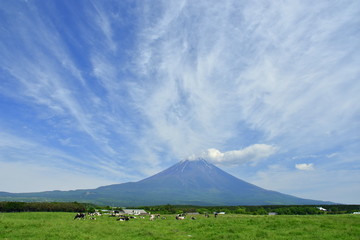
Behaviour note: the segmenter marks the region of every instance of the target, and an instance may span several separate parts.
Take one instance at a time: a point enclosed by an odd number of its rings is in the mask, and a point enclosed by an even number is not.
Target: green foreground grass
[[[167,215],[165,220],[159,219],[150,222],[148,217],[142,219],[138,218],[125,222],[119,222],[113,217],[105,216],[96,217],[96,220],[73,220],[74,213],[56,213],[33,212],[29,213],[0,213],[0,239],[132,239],[167,239],[171,240],[178,239],[256,239],[333,239],[339,240],[360,239],[360,215],[338,215],[276,216],[221,215],[216,218],[212,217],[195,216],[197,220],[191,220],[189,215],[185,220],[175,220],[175,215]]]

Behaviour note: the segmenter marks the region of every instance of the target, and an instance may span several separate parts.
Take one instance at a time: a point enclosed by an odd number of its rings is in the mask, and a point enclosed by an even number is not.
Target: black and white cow
[[[184,220],[185,218],[186,217],[182,214],[178,214],[178,216],[177,214],[175,218],[177,219],[175,220]]]
[[[77,219],[85,219],[86,214],[84,213],[77,213],[74,218],[74,220]]]
[[[125,216],[121,215],[118,219],[115,220],[120,221],[128,221],[131,219],[127,216]]]

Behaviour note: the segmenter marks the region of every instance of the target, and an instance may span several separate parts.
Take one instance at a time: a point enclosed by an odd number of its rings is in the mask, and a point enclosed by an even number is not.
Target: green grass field
[[[30,213],[0,213],[0,239],[133,239],[171,239],[225,239],[229,240],[234,239],[333,239],[341,240],[352,239],[360,240],[360,215],[343,215],[271,216],[227,215],[219,215],[218,218],[211,217],[195,216],[197,220],[191,220],[189,215],[185,220],[175,220],[175,215],[167,215],[165,220],[161,219],[150,221],[148,216],[144,219],[137,218],[126,222],[118,222],[115,217],[103,216],[97,217],[97,220],[73,220],[74,213],[52,213],[34,212]]]

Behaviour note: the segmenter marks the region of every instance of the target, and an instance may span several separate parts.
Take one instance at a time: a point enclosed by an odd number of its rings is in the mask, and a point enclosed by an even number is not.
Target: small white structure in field
[[[145,210],[141,209],[123,209],[124,214],[135,215],[146,215],[148,214]]]
[[[321,207],[316,207],[321,211],[327,211],[325,208]]]
[[[360,212],[353,212],[353,214],[360,214]]]
[[[274,212],[269,212],[268,215],[275,216],[273,215],[278,215],[278,213]]]

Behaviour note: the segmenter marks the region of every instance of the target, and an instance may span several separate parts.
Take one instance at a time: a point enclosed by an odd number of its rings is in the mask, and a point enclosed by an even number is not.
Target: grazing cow
[[[209,218],[209,214],[207,213],[205,213],[205,218]]]
[[[155,219],[155,215],[152,214],[150,217],[150,221],[156,220]]]
[[[74,220],[77,219],[85,219],[86,214],[84,213],[77,213],[75,217],[74,216]]]
[[[195,217],[191,217],[192,220],[196,220],[196,218]]]
[[[116,220],[119,221],[128,221],[131,219],[127,216],[121,216]]]
[[[185,218],[185,216],[183,216],[180,214],[179,213],[176,217],[176,220],[184,220]]]
[[[101,214],[96,212],[94,213],[89,213],[86,215],[93,217],[97,216],[101,216]]]

